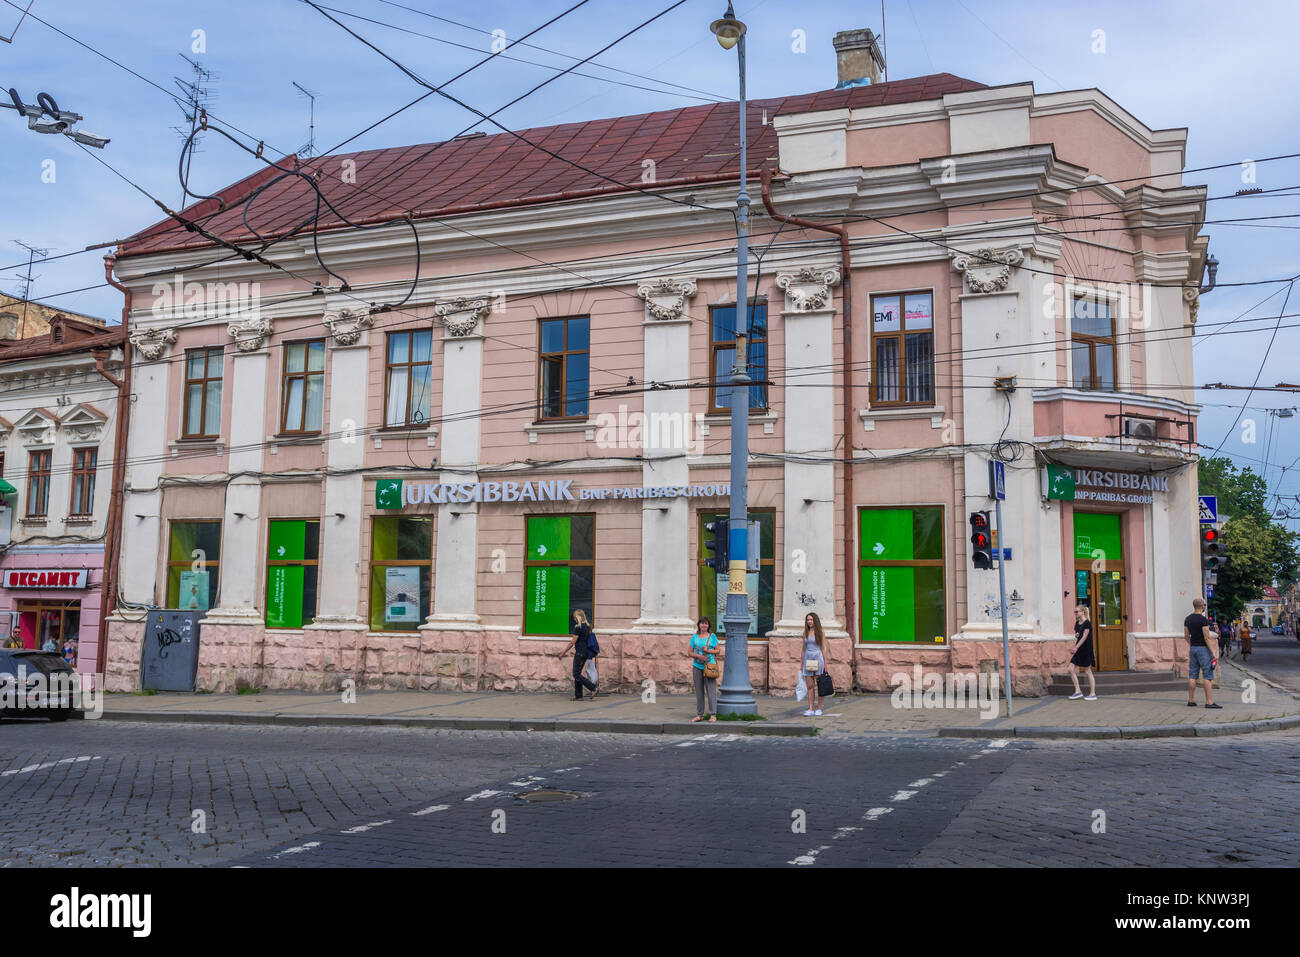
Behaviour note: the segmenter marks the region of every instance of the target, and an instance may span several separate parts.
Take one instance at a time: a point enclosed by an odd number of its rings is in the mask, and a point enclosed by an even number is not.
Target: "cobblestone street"
[[[1300,859],[1292,802],[1300,776],[1295,734],[1271,733],[1232,738],[1088,742],[978,741],[871,735],[829,740],[748,737],[723,731],[711,736],[246,727],[77,721],[60,724],[5,722],[6,759],[0,770],[0,802],[23,811],[0,826],[0,859],[7,865],[483,866],[520,865],[928,866],[1029,865],[1295,866]],[[1189,817],[1188,795],[1218,795],[1205,815]],[[519,796],[554,789],[576,798],[536,802]],[[29,826],[32,819],[61,822],[57,830]]]

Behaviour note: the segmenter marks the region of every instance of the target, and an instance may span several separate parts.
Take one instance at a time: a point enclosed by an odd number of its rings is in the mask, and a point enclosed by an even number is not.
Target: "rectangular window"
[[[590,326],[589,316],[564,319],[547,319],[539,322],[539,419],[586,418],[588,414]]]
[[[268,527],[266,613],[266,627],[296,629],[313,622],[317,606],[319,521],[301,520],[270,520]]]
[[[217,521],[171,522],[167,564],[167,608],[188,610],[207,610],[215,605],[218,594],[220,563],[221,522]]]
[[[1073,385],[1079,390],[1116,391],[1116,337],[1110,304],[1079,297],[1073,304],[1071,330],[1071,354]]]
[[[51,451],[31,451],[29,459],[27,501],[26,514],[31,517],[45,517],[48,513],[48,505],[51,476]]]
[[[323,339],[307,342],[288,343],[283,346],[282,408],[281,432],[285,434],[319,433],[322,429],[324,381],[325,343]]]
[[[713,306],[710,311],[711,326],[710,377],[710,413],[721,414],[730,412],[732,387],[728,384],[735,365],[736,337],[736,306]],[[767,386],[763,383],[767,377],[767,321],[765,301],[754,301],[749,304],[749,320],[747,342],[747,357],[748,375],[756,383],[749,386],[749,404],[751,410],[766,411],[768,403]]]
[[[79,448],[73,450],[74,457],[72,476],[72,491],[70,509],[70,516],[87,516],[93,512],[97,464],[97,448]]]
[[[907,405],[931,405],[934,401],[933,300],[931,292],[918,292],[871,296],[871,324],[874,360],[873,369],[872,406]]]
[[[946,614],[943,528],[943,509],[939,507],[864,507],[859,509],[860,641],[865,642],[895,642],[939,644],[946,642]]]
[[[526,516],[526,533],[524,634],[532,636],[569,635],[573,626],[573,611],[582,609],[590,622],[594,622],[594,559],[596,520],[594,514],[567,516]]]
[[[372,521],[370,600],[370,628],[375,631],[416,631],[430,614],[433,521],[431,517],[375,517]]]
[[[432,368],[431,354],[432,330],[413,331],[389,333],[387,337],[385,388],[385,427],[399,426],[416,427],[429,423],[432,386],[431,372]]]
[[[775,510],[755,510],[748,511],[748,520],[760,522],[760,571],[747,573],[747,591],[749,600],[750,624],[749,636],[753,638],[766,636],[774,627],[774,602],[775,566],[774,551]],[[727,518],[729,513],[723,512],[700,512],[698,517],[699,545],[697,558],[699,573],[699,614],[711,618],[715,631],[722,635],[721,619],[725,610],[728,576],[704,564],[705,559],[712,555],[703,546],[712,536],[705,530],[705,524]]]
[[[185,380],[183,438],[214,438],[220,435],[220,421],[224,351],[221,347],[186,350],[185,356]]]

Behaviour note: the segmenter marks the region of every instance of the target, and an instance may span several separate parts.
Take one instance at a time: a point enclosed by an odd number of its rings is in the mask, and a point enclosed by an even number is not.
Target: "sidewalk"
[[[357,691],[355,703],[344,703],[340,694],[277,692],[239,695],[179,694],[113,694],[106,697],[104,718],[127,720],[349,726],[386,726],[486,730],[744,734],[841,737],[881,732],[921,736],[1111,738],[1213,735],[1300,727],[1300,698],[1229,662],[1215,697],[1223,711],[1187,707],[1184,692],[1163,692],[1104,697],[1092,702],[1055,697],[1017,699],[1014,718],[1007,718],[1005,701],[998,716],[985,720],[976,708],[896,708],[889,693],[835,695],[822,717],[803,717],[806,705],[789,698],[757,696],[760,721],[689,722],[694,715],[694,696],[658,695],[652,704],[632,695],[605,695],[579,703],[562,694]],[[1255,678],[1255,703],[1243,704],[1242,680]]]

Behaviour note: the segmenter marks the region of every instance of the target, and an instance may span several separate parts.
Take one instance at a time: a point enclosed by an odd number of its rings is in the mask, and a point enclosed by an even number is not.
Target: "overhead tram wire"
[[[662,89],[631,83],[589,73],[583,73],[575,70],[572,75],[643,91],[688,98],[712,103],[725,102],[723,98],[687,87],[642,77],[669,86],[678,86],[683,92]],[[478,48],[380,20],[321,4],[321,9],[353,19],[388,28],[403,33],[475,52],[482,52]],[[501,59],[550,70],[561,69],[553,65],[502,54]],[[556,54],[572,59],[577,59],[563,54]],[[636,77],[640,74],[628,74]]]
[[[727,97],[720,96],[701,90],[605,64],[591,64],[602,69],[680,89],[688,92],[701,94],[716,101],[727,101]],[[386,5],[405,10],[422,16],[489,36],[493,36],[492,32],[421,10],[388,0],[378,0]],[[520,41],[519,45],[576,61],[578,57],[534,44]]]
[[[170,90],[137,72],[119,61],[36,15],[27,12],[28,17],[37,21],[67,39],[82,47],[162,92],[179,105],[184,106],[184,101]],[[233,124],[221,119],[222,123],[251,140],[258,139]],[[16,10],[23,11],[23,9],[11,0],[0,0]],[[271,148],[283,156],[291,155],[272,146]],[[215,118],[215,114],[208,113]]]
[[[1217,456],[1228,438],[1235,430],[1244,411],[1245,404],[1253,394],[1261,376],[1276,338],[1277,332],[1281,327],[1281,320],[1283,316],[1295,283],[1300,278],[1298,274],[1290,280],[1284,301],[1271,337],[1263,355],[1252,386],[1238,411],[1233,423],[1226,432],[1211,457]]]

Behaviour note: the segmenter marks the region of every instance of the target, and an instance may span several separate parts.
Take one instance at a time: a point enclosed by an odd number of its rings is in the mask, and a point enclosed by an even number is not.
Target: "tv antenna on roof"
[[[22,12],[22,16],[15,27],[13,31],[8,37],[0,36],[0,41],[11,43],[18,29],[24,21],[31,8],[34,4],[35,0],[30,0],[26,8]]]
[[[199,62],[182,54],[178,54],[192,67],[193,79],[187,82],[178,77],[172,79],[183,95],[184,102],[177,104],[187,125],[171,127],[184,141],[195,136],[200,114],[208,108],[215,96],[211,83],[218,78],[216,74],[204,68]],[[185,182],[188,183],[193,156],[198,149],[196,136],[185,161]],[[183,192],[180,200],[182,209],[187,204],[188,198]]]
[[[304,95],[309,98],[310,102],[309,109],[309,135],[308,140],[303,146],[299,148],[299,154],[305,157],[310,157],[315,154],[314,137],[314,105],[315,95],[310,91],[303,87],[295,81],[291,81],[293,85]]]
[[[44,257],[50,253],[48,249],[35,247],[20,240],[13,240],[13,242],[29,251],[29,261],[27,265],[26,278],[22,286],[22,293],[20,297],[23,303],[23,310],[18,338],[24,338],[27,313],[27,305],[30,299],[31,288],[34,278],[32,274],[32,266],[37,256]]]

